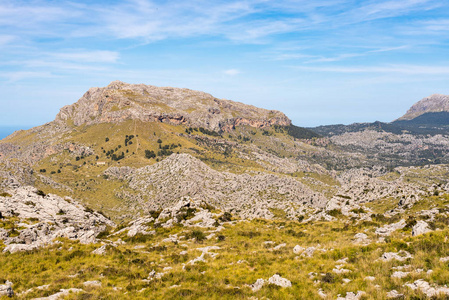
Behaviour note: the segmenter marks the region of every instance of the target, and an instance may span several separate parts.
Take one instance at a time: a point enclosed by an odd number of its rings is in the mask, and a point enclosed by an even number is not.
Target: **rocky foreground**
[[[379,203],[375,206],[362,206],[347,213],[336,208],[318,213],[313,220],[289,221],[261,219],[246,221],[218,210],[205,202],[184,198],[170,207],[117,226],[96,212],[87,212],[79,205],[51,195],[42,196],[33,188],[19,188],[14,195],[0,198],[2,205],[25,195],[30,202],[22,201],[0,220],[4,224],[3,237],[2,272],[0,290],[1,295],[23,299],[47,299],[89,297],[119,297],[132,299],[182,297],[190,299],[224,298],[293,299],[299,294],[309,298],[338,299],[372,299],[426,297],[448,297],[449,289],[444,285],[449,257],[449,244],[447,240],[449,216],[449,201],[444,193],[438,196],[423,196],[400,214],[389,211],[379,213],[388,202]],[[30,220],[28,213],[34,209],[40,220]],[[89,226],[76,227],[83,218]],[[49,199],[44,212],[42,199]],[[47,223],[45,234],[41,229]],[[328,215],[332,221],[324,221]],[[24,257],[28,263],[23,265]]]

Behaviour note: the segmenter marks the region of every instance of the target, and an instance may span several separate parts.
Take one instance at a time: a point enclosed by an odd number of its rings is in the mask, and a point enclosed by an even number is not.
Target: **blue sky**
[[[0,83],[1,95],[0,126],[39,125],[52,120],[61,107],[76,102],[89,87],[106,85],[113,80],[162,86],[185,87],[208,92],[218,97],[283,111],[299,126],[372,121],[391,121],[400,116],[415,102],[434,93],[449,94],[449,1],[404,0],[392,1],[299,0],[275,1],[259,0],[237,1],[155,1],[143,0],[121,1],[42,1],[0,0]]]

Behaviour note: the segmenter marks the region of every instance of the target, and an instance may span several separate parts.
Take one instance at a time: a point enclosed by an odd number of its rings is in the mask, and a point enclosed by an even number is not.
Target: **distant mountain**
[[[435,94],[421,100],[416,103],[408,110],[406,114],[394,121],[389,123],[376,121],[372,123],[356,123],[348,125],[341,124],[320,126],[309,129],[323,136],[330,136],[339,135],[348,132],[357,132],[365,130],[369,130],[382,131],[397,134],[407,133],[416,135],[425,134],[435,135],[436,134],[445,134],[449,133],[449,96],[437,94]]]
[[[425,98],[424,98],[413,105],[405,114],[396,121],[410,120],[414,119],[422,115],[429,113],[449,112],[449,95],[434,94],[430,96]],[[432,117],[431,115],[426,118],[427,122],[431,122]],[[441,115],[435,115],[436,117],[441,118]],[[449,119],[447,119],[447,124],[449,124]]]

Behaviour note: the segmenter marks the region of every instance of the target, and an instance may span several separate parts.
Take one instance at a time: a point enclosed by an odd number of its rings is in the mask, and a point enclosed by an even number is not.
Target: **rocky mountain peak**
[[[449,112],[449,95],[434,94],[430,96],[422,99],[413,105],[405,114],[397,120],[410,120],[415,118],[426,113],[437,112]]]
[[[217,131],[228,131],[239,125],[247,125],[260,128],[276,125],[286,126],[291,125],[291,120],[279,111],[263,109],[230,100],[218,99],[207,93],[184,88],[160,87],[142,84],[130,84],[119,81],[113,81],[108,86],[100,88],[96,87],[88,90],[76,103],[63,107],[58,114],[55,121],[72,123],[77,126],[83,124],[91,125],[106,122],[116,123],[130,119],[138,119],[144,121],[164,122],[176,125],[182,124],[193,127],[201,127]]]

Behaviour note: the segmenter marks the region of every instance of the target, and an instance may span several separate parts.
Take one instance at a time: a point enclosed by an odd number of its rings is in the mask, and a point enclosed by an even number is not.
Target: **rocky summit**
[[[228,100],[218,99],[207,93],[186,89],[167,87],[159,87],[141,84],[129,84],[119,81],[115,81],[103,88],[90,88],[75,104],[63,107],[54,122],[72,122],[77,126],[84,124],[88,125],[109,122],[115,123],[130,119],[138,119],[145,122],[162,122],[177,125],[184,125],[192,127],[202,127],[210,130],[221,131],[229,131],[240,125],[247,125],[259,128],[268,127],[272,125],[288,126],[292,123],[284,114],[278,111],[263,109],[241,103]]]
[[[449,255],[449,125],[446,118],[447,96],[433,95],[420,101],[396,121],[322,126],[308,129],[296,126],[281,112],[263,109],[230,100],[218,99],[207,93],[186,89],[114,82],[105,87],[89,89],[76,103],[62,108],[53,122],[24,131],[19,131],[0,141],[0,298],[36,299],[299,299],[446,299],[449,295],[447,284]]]

